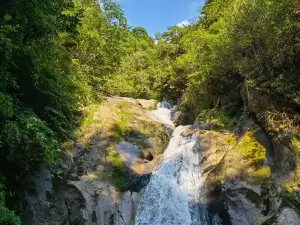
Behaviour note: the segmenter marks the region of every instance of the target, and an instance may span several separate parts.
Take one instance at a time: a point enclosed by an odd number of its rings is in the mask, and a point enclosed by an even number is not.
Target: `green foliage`
[[[144,28],[138,27],[131,30],[133,31],[127,33],[127,42],[124,46],[124,48],[127,53],[122,59],[119,67],[117,71],[110,76],[106,82],[105,87],[106,92],[111,93],[109,94],[124,96],[138,98],[156,98],[157,94],[155,90],[156,79],[157,73],[157,55],[152,38],[148,36],[148,35]]]
[[[127,24],[119,5],[109,0],[99,2],[95,0],[82,1],[72,0],[58,0],[52,1],[32,0],[26,1],[22,0],[10,1],[4,0],[0,6],[0,124],[0,149],[1,153],[0,166],[0,175],[6,194],[6,204],[11,208],[18,210],[23,194],[27,189],[29,179],[34,171],[43,163],[50,166],[58,162],[59,154],[58,150],[59,142],[64,141],[72,137],[73,131],[77,126],[86,126],[90,121],[89,117],[80,124],[81,108],[96,99],[101,94],[106,77],[115,71],[119,64],[124,51],[123,44],[128,31]],[[0,224],[11,224],[1,220],[13,216],[4,207],[4,202],[0,202]]]
[[[197,121],[202,122],[209,123],[211,127],[211,129],[219,130],[222,129],[233,130],[236,126],[238,122],[238,119],[235,117],[231,117],[227,114],[221,109],[215,110],[203,110],[199,113],[197,117]]]
[[[5,194],[2,189],[2,187],[0,184],[0,224],[3,225],[21,225],[21,221],[20,220],[13,211],[9,210],[5,205]]]

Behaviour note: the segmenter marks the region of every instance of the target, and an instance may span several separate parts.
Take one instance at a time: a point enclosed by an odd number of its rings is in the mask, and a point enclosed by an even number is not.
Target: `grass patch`
[[[120,157],[119,153],[113,148],[109,148],[105,151],[107,151],[107,160],[109,164],[110,170],[109,180],[116,189],[121,192],[125,192],[125,191],[129,190],[132,184],[132,179],[129,175],[128,170],[125,164],[121,158]]]
[[[119,142],[124,140],[125,136],[127,136],[132,130],[133,129],[128,126],[129,121],[133,118],[133,116],[128,110],[131,106],[127,104],[123,103],[124,104],[119,104],[118,107],[119,111],[117,112],[119,119],[116,121],[114,129],[114,133],[113,135],[115,143],[119,143]]]
[[[99,106],[99,104],[92,104],[87,107],[83,109],[82,114],[82,118],[78,129],[75,130],[73,134],[74,138],[75,138],[79,137],[81,133],[83,133],[92,123],[93,125],[94,119],[94,114],[98,108]]]

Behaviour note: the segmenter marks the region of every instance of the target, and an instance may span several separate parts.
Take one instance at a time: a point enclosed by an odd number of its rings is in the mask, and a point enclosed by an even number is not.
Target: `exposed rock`
[[[297,120],[297,114],[300,113],[300,106],[294,102],[277,95],[274,93],[262,91],[245,84],[243,91],[243,95],[244,101],[251,115],[257,118],[258,121],[263,127],[266,132],[272,133],[271,144],[266,141],[267,137],[258,132],[257,138],[260,139],[261,143],[266,147],[269,158],[274,158],[273,162],[275,162],[274,172],[277,173],[277,181],[282,182],[289,179],[289,174],[294,172],[296,167],[295,159],[291,143],[293,129],[297,129],[296,123],[294,126],[287,126],[287,123],[292,124]],[[268,117],[270,112],[272,112],[271,118]]]
[[[210,130],[211,128],[211,124],[209,123],[199,122],[199,126],[198,124],[199,128],[199,129],[204,130]]]
[[[269,91],[269,92],[254,88],[249,85],[245,84],[242,92],[243,98],[251,117],[255,118],[262,127],[265,134],[258,132],[255,134],[257,139],[266,147],[267,151],[268,162],[272,167],[272,181],[275,185],[274,191],[278,197],[279,200],[282,200],[281,195],[287,195],[290,197],[286,201],[295,208],[299,208],[300,204],[300,199],[298,198],[300,178],[300,163],[299,159],[300,141],[298,134],[300,129],[300,105],[292,100],[283,97]],[[278,204],[275,202],[281,202],[273,199],[271,204],[275,204],[274,208],[274,212],[277,212],[280,207],[280,203]],[[270,137],[270,144],[265,140]],[[272,218],[276,218],[273,212]]]
[[[195,120],[195,116],[193,112],[189,111],[176,111],[173,116],[173,118],[175,126],[184,125],[191,125],[193,124]]]
[[[257,205],[261,197],[260,194],[260,185],[254,186],[241,181],[237,179],[235,179],[225,183],[223,186],[223,193],[226,197],[226,203],[228,208],[228,212],[230,216],[231,224],[234,225],[251,225],[255,223],[259,218],[263,217],[262,211]]]
[[[154,103],[153,101],[141,100],[126,98],[106,98],[106,102],[99,105],[94,106],[89,124],[81,128],[77,141],[70,141],[66,146],[74,149],[61,150],[61,162],[58,166],[58,171],[54,178],[46,168],[42,166],[39,172],[34,176],[32,188],[27,195],[22,217],[23,225],[130,225],[138,204],[139,192],[148,184],[153,170],[160,160],[163,151],[168,139],[169,128],[152,120],[152,113],[146,109],[147,104]],[[113,149],[116,153],[116,166],[123,163],[127,166],[126,174],[121,174],[126,182],[127,178],[132,180],[132,185],[123,193],[119,192],[112,177],[113,171],[108,158],[108,149]],[[141,150],[148,151],[152,158],[151,162],[140,157]],[[125,141],[115,142],[120,139]],[[115,176],[115,181],[120,182]],[[150,155],[146,158],[150,160]]]
[[[239,142],[235,143],[234,138],[228,133],[201,130],[199,133],[199,149],[202,153],[203,160],[202,165],[204,169],[203,177],[206,178],[204,187],[207,195],[207,204],[210,215],[211,222],[215,220],[221,220],[223,224],[243,225],[262,224],[257,221],[265,221],[265,215],[268,203],[265,199],[266,195],[266,187],[261,184],[269,179],[269,171],[264,166],[264,160],[262,160],[265,155],[263,148],[257,143],[252,135],[246,133]]]
[[[150,109],[150,110],[155,108],[156,106],[156,102],[157,104],[156,100],[150,99],[152,100],[138,99],[137,100],[137,101],[140,105],[146,109]]]
[[[283,182],[289,177],[290,173],[296,169],[296,165],[294,151],[291,149],[288,138],[285,138],[280,141],[273,141],[274,145],[274,150],[276,157],[276,168],[275,166],[274,171],[276,174],[277,178],[276,182],[279,184]]]
[[[253,129],[253,134],[256,140],[266,149],[266,153],[267,159],[268,164],[274,166],[275,164],[275,155],[273,147],[269,138],[266,132],[257,124],[252,120],[250,120],[250,123],[254,126]]]
[[[141,152],[136,145],[133,145],[132,143],[125,141],[121,141],[119,144],[114,147],[118,152],[125,163],[129,168],[133,167],[137,162],[141,153]]]
[[[298,214],[292,209],[288,208],[284,208],[280,213],[278,217],[276,225],[300,225],[300,219]]]

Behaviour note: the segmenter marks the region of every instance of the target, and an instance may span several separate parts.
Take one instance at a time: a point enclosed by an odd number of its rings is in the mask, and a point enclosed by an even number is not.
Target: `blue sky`
[[[203,4],[204,4],[204,0],[115,0],[120,3],[124,11],[129,25],[133,27],[140,26],[144,27],[148,31],[149,35],[153,36],[157,32],[163,32],[167,30],[167,27],[175,25],[182,23],[186,23],[190,19],[194,19],[199,15],[198,11]]]

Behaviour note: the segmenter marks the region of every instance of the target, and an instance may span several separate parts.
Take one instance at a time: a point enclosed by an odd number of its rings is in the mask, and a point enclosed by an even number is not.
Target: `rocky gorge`
[[[285,147],[279,148],[259,121],[253,117],[244,117],[234,131],[220,127],[212,114],[209,121],[193,117],[191,112],[185,113],[165,102],[159,103],[157,110],[155,100],[137,100],[129,98],[109,97],[99,104],[90,107],[78,135],[78,139],[67,142],[61,148],[61,162],[56,169],[57,173],[53,175],[48,169],[42,166],[33,179],[32,186],[26,197],[26,210],[23,214],[23,225],[79,225],[83,224],[100,225],[145,225],[149,224],[158,225],[207,225],[231,224],[236,225],[269,224],[280,225],[286,224],[295,225],[300,224],[297,206],[297,200],[284,190],[291,178],[285,174],[290,175],[296,166],[292,167],[289,160],[282,161],[278,156],[289,157],[291,149]],[[294,187],[296,195],[298,190],[293,183]]]

